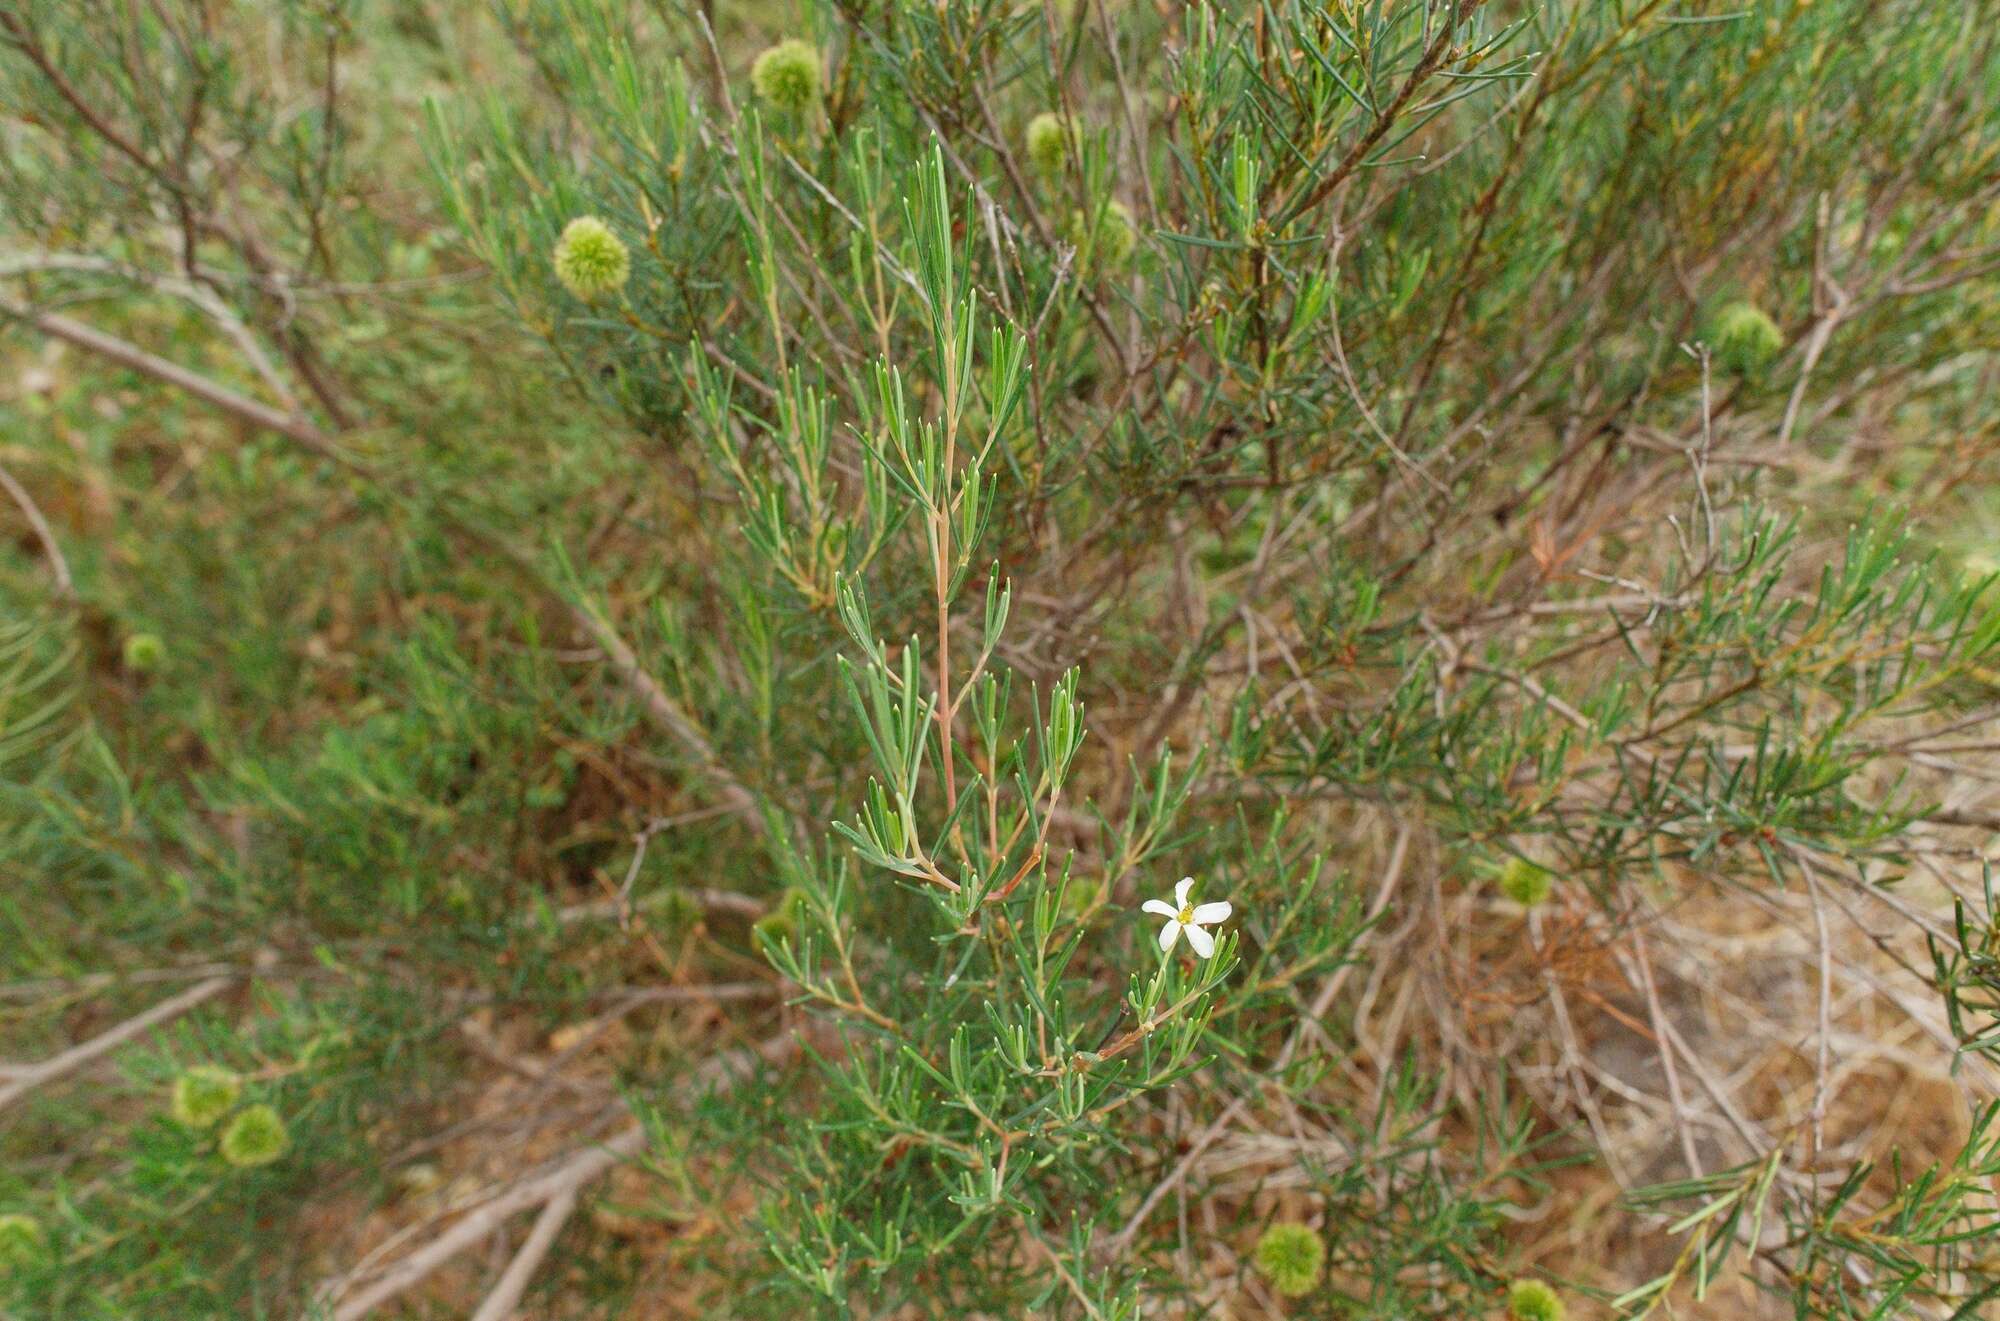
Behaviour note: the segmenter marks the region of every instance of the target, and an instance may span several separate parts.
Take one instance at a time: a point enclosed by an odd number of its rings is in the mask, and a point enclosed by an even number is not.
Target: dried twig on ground
[[[577,1152],[553,1167],[500,1189],[453,1226],[395,1264],[361,1292],[332,1308],[333,1321],[357,1321],[424,1280],[464,1251],[484,1241],[508,1219],[521,1211],[575,1199],[579,1191],[646,1146],[646,1130],[636,1122],[602,1143]],[[758,1046],[716,1057],[696,1073],[695,1085],[727,1088],[747,1076],[759,1062],[776,1063],[796,1050],[796,1042],[789,1030]],[[502,1291],[512,1286],[516,1299],[547,1249],[530,1257],[533,1235],[487,1301],[490,1307],[496,1298],[512,1307]],[[342,1275],[321,1288],[318,1294],[321,1305],[333,1304],[358,1281]],[[568,1211],[552,1216],[546,1210],[534,1233],[541,1233],[545,1224],[551,1242]],[[507,1314],[503,1311],[488,1312],[484,1306],[477,1316],[485,1320]],[[516,1267],[522,1267],[522,1279],[509,1284]]]
[[[205,981],[94,1037],[37,1065],[29,1066],[0,1088],[0,1112],[4,1110],[36,1088],[75,1072],[146,1032],[191,1010],[220,994],[235,982],[233,977],[217,977]]]
[[[528,1238],[474,1315],[471,1321],[509,1321],[529,1283],[577,1205],[577,1191],[572,1188],[560,1192],[544,1206]]]
[[[655,679],[609,621],[555,586],[530,556],[483,529],[448,513],[444,515],[458,532],[480,542],[564,607],[574,623],[596,643],[621,681],[637,697],[648,719],[687,750],[709,779],[717,797],[756,829],[766,828],[758,799],[724,766],[704,733]],[[175,363],[74,319],[0,298],[0,314],[23,321],[39,330],[180,389],[248,423],[282,435],[371,482],[387,485],[385,478],[370,465],[344,451],[334,437],[307,418],[278,410]]]

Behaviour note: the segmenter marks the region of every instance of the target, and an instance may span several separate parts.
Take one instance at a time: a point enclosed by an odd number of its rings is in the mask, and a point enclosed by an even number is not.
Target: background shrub
[[[0,9],[0,976],[0,1307],[19,1317],[471,1316],[1502,1315],[1978,1316],[1994,1303],[1996,916],[1985,868],[1995,828],[1994,341],[2000,255],[2000,24],[1937,0],[1310,3],[450,0],[29,0]],[[178,1122],[187,1078],[240,1080],[214,1124]],[[1302,1228],[1321,1254],[1275,1283],[1272,1226]]]

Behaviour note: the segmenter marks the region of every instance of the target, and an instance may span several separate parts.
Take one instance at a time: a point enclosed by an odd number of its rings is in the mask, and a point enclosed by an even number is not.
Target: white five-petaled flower
[[[1162,900],[1149,900],[1142,906],[1143,911],[1160,915],[1168,919],[1160,931],[1159,942],[1161,951],[1169,951],[1184,930],[1191,948],[1204,960],[1213,956],[1216,941],[1204,927],[1221,923],[1230,916],[1233,907],[1227,902],[1214,902],[1196,906],[1190,903],[1190,893],[1194,885],[1193,877],[1185,877],[1176,884],[1174,902],[1170,904]]]

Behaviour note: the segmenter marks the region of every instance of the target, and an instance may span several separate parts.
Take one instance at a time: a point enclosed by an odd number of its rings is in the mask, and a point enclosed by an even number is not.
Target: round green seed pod
[[[33,1217],[24,1213],[12,1212],[0,1215],[0,1271],[30,1264],[41,1255],[46,1246],[46,1235],[40,1223]]]
[[[158,635],[150,633],[139,633],[128,636],[123,645],[123,663],[127,669],[136,672],[145,672],[155,670],[165,658],[165,645]]]
[[[750,75],[752,87],[759,98],[779,108],[793,112],[802,111],[820,97],[822,80],[820,53],[814,46],[796,37],[779,42],[760,53],[753,62]]]
[[[1282,1222],[1270,1226],[1258,1240],[1253,1256],[1256,1267],[1277,1293],[1288,1298],[1298,1298],[1310,1293],[1319,1283],[1324,1268],[1325,1247],[1318,1233],[1302,1223]]]
[[[240,1077],[229,1071],[215,1066],[198,1066],[187,1070],[177,1077],[172,1088],[171,1111],[176,1122],[190,1129],[210,1128],[232,1109],[240,1098],[242,1087]]]
[[[753,937],[761,947],[766,946],[775,947],[788,942],[796,943],[809,908],[808,896],[796,886],[785,890],[772,910],[756,920],[752,925]]]
[[[1711,330],[1716,360],[1729,370],[1739,374],[1751,374],[1762,368],[1784,347],[1784,336],[1776,322],[1760,308],[1746,301],[1736,301],[1725,306],[1716,314]]]
[[[1134,253],[1138,240],[1137,228],[1131,213],[1123,204],[1114,200],[1106,202],[1091,217],[1079,211],[1072,214],[1068,237],[1079,250],[1080,258],[1099,270],[1122,266]]]
[[[583,216],[572,220],[565,228],[553,252],[553,265],[557,277],[572,294],[587,302],[622,289],[630,275],[630,255],[625,245],[604,221],[592,216]]]
[[[1552,1287],[1539,1280],[1524,1279],[1511,1282],[1508,1291],[1508,1315],[1512,1321],[1565,1321],[1566,1309],[1560,1297]]]
[[[1533,907],[1546,900],[1552,889],[1553,877],[1547,869],[1521,858],[1510,858],[1500,874],[1498,884],[1503,894],[1509,899],[1526,907]]]
[[[269,1164],[281,1158],[289,1147],[289,1136],[285,1123],[274,1108],[265,1103],[247,1107],[235,1117],[224,1131],[220,1143],[221,1154],[229,1164],[239,1167],[253,1167]]]
[[[1024,132],[1025,152],[1032,167],[1041,175],[1054,175],[1061,171],[1073,150],[1074,128],[1063,116],[1055,112],[1044,112],[1031,119]]]

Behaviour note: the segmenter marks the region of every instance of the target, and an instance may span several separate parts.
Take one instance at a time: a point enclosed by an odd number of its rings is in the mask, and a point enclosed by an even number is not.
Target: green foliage
[[[75,664],[78,650],[71,622],[56,612],[36,611],[0,620],[0,769],[11,773],[57,754],[75,727],[69,718],[76,697]]]
[[[1704,1298],[1745,1244],[1754,1244],[1767,1220],[1778,1220],[1802,1267],[1783,1287],[1798,1316],[1856,1318],[1869,1314],[1851,1277],[1866,1271],[1873,1291],[1908,1308],[1945,1303],[1970,1316],[2000,1294],[2000,1282],[1990,1279],[1986,1253],[2000,1226],[1990,1194],[1991,1179],[2000,1172],[2000,1107],[1986,1105],[1976,1114],[1967,1140],[1952,1159],[1909,1174],[1899,1158],[1891,1162],[1886,1196],[1865,1191],[1879,1172],[1870,1161],[1854,1165],[1830,1194],[1815,1198],[1783,1183],[1778,1152],[1764,1160],[1699,1178],[1656,1185],[1641,1193],[1642,1205],[1673,1207],[1680,1217],[1672,1227],[1687,1240],[1671,1269],[1614,1301],[1633,1315],[1653,1312],[1676,1285],[1687,1283],[1696,1299]]]
[[[1696,1306],[1745,1279],[1801,1318],[1975,1314],[1995,1300],[1995,1110],[1965,1081],[1969,1134],[1863,1161],[1849,1111],[1891,1054],[1977,1079],[2000,1058],[2000,921],[1964,830],[1989,830],[2000,608],[1962,565],[1990,510],[1999,257],[2000,37],[1961,8],[1909,0],[1501,4],[642,3],[241,0],[190,8],[31,0],[0,13],[0,514],[22,520],[0,549],[0,1079],[219,977],[225,984],[98,1061],[0,1102],[0,1312],[80,1318],[300,1315],[368,1288],[348,1267],[443,1219],[427,1171],[507,1187],[641,1125],[644,1170],[568,1220],[521,1314],[638,1314],[668,1276],[676,1308],[742,1316],[1222,1314],[1269,1288],[1335,1316],[1564,1315],[1523,1258],[1624,1317]],[[469,1259],[394,1301],[412,1314],[473,1314],[493,1272]],[[1160,927],[1220,902],[1212,956]],[[1611,1208],[1557,1227],[1548,1205]]]

